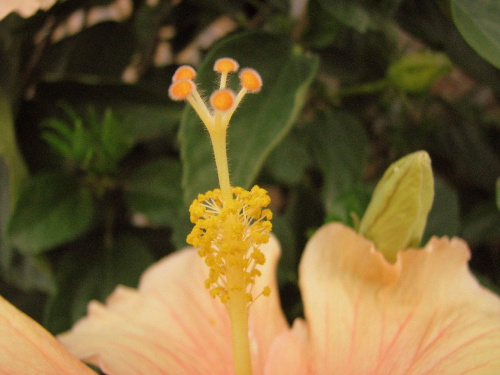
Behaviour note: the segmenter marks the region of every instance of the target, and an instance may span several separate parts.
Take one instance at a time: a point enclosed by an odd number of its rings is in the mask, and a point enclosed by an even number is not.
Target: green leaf
[[[325,48],[335,39],[339,32],[340,24],[336,18],[329,12],[325,12],[319,0],[312,0],[307,3],[308,23],[305,31],[301,39],[309,46],[313,48]]]
[[[54,278],[53,271],[49,262],[43,255],[31,256],[21,256],[11,247],[2,242],[1,261],[2,279],[11,285],[24,291],[40,291],[44,293],[53,293],[56,287]]]
[[[55,150],[61,154],[64,157],[71,160],[73,159],[73,151],[72,147],[59,136],[53,133],[49,132],[44,132],[41,137]]]
[[[236,186],[249,187],[259,172],[267,156],[289,131],[303,106],[308,88],[317,71],[318,61],[316,57],[305,53],[285,39],[269,34],[257,32],[250,32],[229,37],[213,48],[198,69],[198,81],[202,92],[209,93],[213,91],[216,76],[213,70],[213,63],[218,58],[226,56],[236,59],[242,67],[252,67],[260,73],[264,84],[262,90],[257,94],[248,94],[234,115],[228,130],[228,153],[232,183]],[[207,132],[193,110],[189,108],[184,114],[180,128],[181,154],[184,168],[183,185],[185,192],[185,201],[189,202],[199,193],[216,188],[218,184],[214,166],[212,150]],[[237,84],[237,78],[233,76],[231,80],[233,85]]]
[[[452,15],[455,25],[469,45],[482,57],[496,67],[500,69],[500,2],[497,0],[451,0],[451,9]]]
[[[85,232],[91,224],[94,214],[94,204],[91,192],[87,188],[78,186],[75,180],[56,171],[42,172],[29,180],[22,190],[18,201],[9,220],[7,228],[7,234],[9,242],[25,254],[36,254],[62,244],[75,238]]]
[[[178,218],[177,212],[182,205],[181,174],[181,167],[179,162],[169,159],[160,159],[143,165],[137,169],[127,178],[124,188],[124,196],[127,203],[133,213],[144,215],[150,223],[160,225],[173,224]]]
[[[377,24],[374,18],[375,14],[367,9],[357,1],[349,0],[322,0],[320,3],[323,8],[340,22],[355,29],[360,32],[363,33],[370,29],[377,29]]]
[[[48,118],[43,120],[41,124],[41,128],[46,128],[51,130],[55,133],[59,135],[60,138],[68,143],[73,143],[73,133],[72,126],[67,123],[67,122],[60,120],[56,118]]]
[[[309,132],[308,141],[311,152],[316,164],[323,174],[322,196],[327,212],[331,213],[337,205],[337,194],[350,189],[362,180],[364,170],[368,155],[368,138],[365,129],[358,119],[346,112],[338,111],[319,111],[317,116],[308,126]]]
[[[91,136],[89,132],[85,128],[82,119],[77,119],[74,124],[74,132],[72,138],[73,156],[73,160],[80,165],[84,169],[88,168],[90,163],[96,152],[95,146]]]
[[[124,157],[127,155],[134,143],[133,138],[126,133],[121,124],[109,108],[105,113],[101,126],[101,141],[108,155],[113,163],[117,163]]]
[[[307,151],[305,142],[301,142],[301,136],[303,139],[303,135],[292,130],[274,150],[270,154],[266,161],[265,168],[277,182],[289,185],[298,184],[304,175],[306,167],[310,164],[311,160]]]
[[[0,154],[4,157],[9,170],[9,177],[10,203],[11,207],[14,205],[17,199],[21,185],[28,176],[28,171],[16,141],[13,117],[11,109],[11,105],[6,94],[0,90]]]

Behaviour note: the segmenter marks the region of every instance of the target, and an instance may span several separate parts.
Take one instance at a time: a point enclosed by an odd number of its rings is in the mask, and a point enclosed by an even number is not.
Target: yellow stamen
[[[232,201],[225,203],[220,188],[200,195],[193,202],[190,207],[190,220],[195,226],[186,241],[199,249],[199,254],[210,269],[210,274],[206,284],[214,297],[219,297],[223,303],[235,285],[227,286],[227,271],[236,268],[241,273],[244,283],[241,287],[241,293],[251,293],[256,277],[261,274],[257,267],[265,263],[265,255],[260,251],[259,246],[268,242],[271,229],[272,212],[264,207],[271,203],[266,191],[258,186],[255,186],[249,191],[237,186],[232,188]]]
[[[187,238],[187,242],[198,248],[199,255],[203,258],[210,271],[205,283],[213,298],[218,298],[226,307],[230,318],[235,368],[235,375],[251,375],[251,360],[248,333],[248,310],[254,298],[252,293],[256,278],[261,274],[257,267],[265,263],[265,255],[260,251],[259,246],[267,242],[272,226],[271,222],[272,214],[270,210],[265,208],[271,201],[265,190],[255,186],[249,192],[240,187],[231,188],[233,199],[229,202],[222,197],[222,192],[218,189],[200,195],[193,202],[190,208],[190,219],[195,225],[192,231]],[[261,295],[269,296],[270,288],[266,285],[257,297]]]
[[[197,75],[191,67],[178,68],[168,94],[175,100],[187,100],[193,107],[209,131],[216,163],[220,188],[200,195],[190,206],[190,221],[195,224],[187,239],[188,243],[199,249],[198,253],[204,260],[209,269],[209,275],[205,281],[205,285],[213,298],[217,298],[226,306],[231,324],[235,375],[252,375],[250,348],[248,333],[248,310],[255,298],[270,295],[270,287],[265,287],[256,295],[252,292],[256,279],[261,273],[258,267],[265,263],[265,256],[260,249],[260,245],[268,242],[271,229],[272,212],[266,208],[270,204],[270,199],[265,190],[255,186],[249,191],[239,187],[231,187],[227,157],[226,135],[230,118],[246,93],[259,91],[262,85],[261,77],[255,70],[247,68],[240,73],[241,89],[236,97],[233,91],[225,88],[228,73],[238,70],[239,64],[231,58],[223,58],[216,61],[213,69],[221,74],[220,88],[209,97],[213,112],[210,112],[192,80]]]

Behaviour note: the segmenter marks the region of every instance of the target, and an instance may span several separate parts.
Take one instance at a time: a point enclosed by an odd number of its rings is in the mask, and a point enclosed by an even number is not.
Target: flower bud
[[[419,246],[426,224],[428,215],[431,208],[434,196],[434,183],[429,155],[424,151],[419,151],[406,156],[392,164],[383,175],[375,190],[370,203],[361,221],[359,229],[360,234],[373,241],[377,249],[382,252],[388,261],[395,262],[397,257],[397,252],[406,248]]]
[[[414,94],[425,92],[436,81],[440,78],[448,74],[451,70],[452,66],[450,61],[446,55],[442,53],[432,53],[428,51],[418,52],[403,57],[389,66],[387,73],[387,77],[393,85],[400,90],[407,93]]]

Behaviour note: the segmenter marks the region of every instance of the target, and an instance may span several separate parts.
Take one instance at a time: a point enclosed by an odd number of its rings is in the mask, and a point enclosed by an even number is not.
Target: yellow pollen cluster
[[[234,93],[230,90],[224,89],[220,90],[214,91],[210,98],[210,102],[213,108],[223,112],[227,111],[232,108],[235,98]]]
[[[187,238],[187,242],[195,247],[199,248],[199,255],[203,258],[210,271],[205,284],[214,298],[218,297],[223,303],[227,303],[230,295],[230,288],[235,287],[228,285],[228,274],[237,272],[242,275],[243,285],[236,286],[246,293],[246,298],[249,304],[253,301],[252,288],[255,283],[255,278],[261,274],[257,266],[265,264],[265,256],[259,248],[260,245],[268,242],[272,225],[270,221],[272,217],[271,211],[265,207],[271,202],[266,191],[256,185],[249,191],[237,186],[232,188],[233,199],[225,204],[221,196],[221,191],[217,189],[199,195],[197,199],[192,202],[190,209],[190,219],[195,225],[192,231]],[[269,295],[270,291],[269,287],[265,287],[260,294]]]
[[[220,58],[215,61],[214,66],[214,71],[216,71],[220,73],[225,73],[234,72],[238,70],[239,69],[239,65],[236,60],[233,59],[228,57],[223,57],[225,58]]]

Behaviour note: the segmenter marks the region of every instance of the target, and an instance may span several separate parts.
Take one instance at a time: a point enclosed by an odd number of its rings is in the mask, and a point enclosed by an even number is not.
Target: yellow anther
[[[249,68],[245,68],[240,71],[239,76],[241,84],[248,92],[252,92],[254,93],[260,91],[263,84],[262,79],[260,75],[256,70]]]
[[[224,73],[235,72],[239,69],[239,65],[236,60],[233,59],[228,57],[223,57],[225,58],[220,58],[215,61],[214,66],[214,70],[220,73]]]
[[[262,296],[263,295],[267,297],[270,295],[271,291],[270,287],[268,286],[264,287],[264,288],[262,292]]]
[[[199,248],[198,254],[203,258],[210,271],[205,284],[211,291],[212,295],[227,301],[228,293],[232,292],[237,289],[250,293],[256,279],[261,273],[256,267],[265,263],[265,255],[260,251],[259,246],[267,242],[272,226],[269,220],[270,213],[269,209],[264,209],[270,202],[267,192],[255,185],[249,192],[239,187],[232,188],[233,200],[224,203],[221,198],[222,192],[218,189],[199,195],[190,206],[191,220],[195,225],[192,231],[187,238],[187,242]],[[230,292],[225,286],[228,271],[237,269],[241,271],[243,285],[233,285]]]
[[[183,65],[178,68],[174,74],[171,81],[175,82],[184,79],[194,80],[196,76],[196,72],[192,67],[187,65]]]
[[[176,81],[171,84],[168,91],[169,96],[172,100],[179,101],[185,100],[193,91],[195,88],[194,82],[188,79],[181,79],[183,80]]]
[[[232,90],[226,89],[222,90],[218,90],[212,93],[210,97],[210,103],[214,109],[221,111],[227,111],[233,107],[235,99],[235,96]]]

